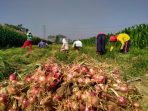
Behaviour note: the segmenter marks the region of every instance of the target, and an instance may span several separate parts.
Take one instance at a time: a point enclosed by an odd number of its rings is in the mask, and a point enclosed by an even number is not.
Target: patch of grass
[[[127,79],[131,77],[135,77],[142,76],[148,72],[148,51],[147,49],[143,49],[131,48],[129,52],[126,54],[119,53],[118,50],[119,47],[114,50],[111,52],[108,51],[103,55],[96,56],[96,52],[95,47],[84,47],[86,48],[82,48],[81,53],[83,53],[87,54],[100,62],[105,62],[109,64],[116,65],[114,66],[119,66],[119,67],[123,73],[124,78]]]
[[[70,52],[56,52],[55,54],[55,58],[60,61],[61,61],[67,64],[73,63],[73,62],[76,58],[78,54],[77,52],[73,52],[69,51]]]
[[[48,47],[41,49],[36,46],[33,46],[33,51],[31,55],[27,54],[28,50],[27,48],[25,49],[19,48],[15,48],[0,50],[0,55],[1,59],[0,64],[1,73],[4,72],[5,72],[5,75],[9,75],[7,73],[11,72],[5,70],[13,69],[14,71],[17,70],[25,69],[27,64],[28,65],[35,64],[39,62],[44,61],[49,57],[54,57],[59,61],[69,64],[73,63],[73,62],[78,60],[78,58],[82,58],[80,59],[83,60],[83,55],[88,55],[87,59],[85,60],[93,58],[99,62],[105,62],[114,66],[118,66],[121,70],[126,79],[128,79],[128,77],[134,77],[143,75],[147,72],[148,68],[148,50],[146,49],[141,49],[143,50],[132,48],[130,50],[127,54],[122,54],[118,52],[118,48],[117,48],[111,52],[109,52],[109,47],[107,47],[107,51],[104,55],[100,55],[96,56],[96,50],[95,46],[86,46],[82,48],[78,52],[70,48],[69,53],[59,52],[61,45],[49,45]],[[7,61],[7,64],[4,64],[3,62],[4,60]],[[7,69],[4,67],[8,67]]]
[[[55,54],[55,58],[60,61],[66,62],[68,57],[68,54],[64,52],[56,52]]]
[[[38,61],[47,59],[50,55],[50,53],[52,50],[52,46],[49,46],[45,48],[41,49],[36,46],[33,46],[33,50],[31,55],[30,53],[29,55],[27,47],[26,49],[18,48],[4,49],[0,50],[0,74],[3,75],[5,76],[3,77],[8,77],[8,75],[12,72],[16,71],[17,70],[19,72],[23,72],[20,70],[25,69],[26,69],[26,65],[29,65],[36,64]],[[27,69],[29,69],[28,67]],[[28,71],[29,73],[29,70]]]
[[[131,62],[130,64],[132,65],[124,71],[128,73],[126,73],[126,76],[127,74],[126,79],[127,77],[128,76],[135,77],[142,76],[146,73],[147,70],[148,72],[148,59],[147,58],[143,56],[144,57],[141,56],[137,57],[137,59],[132,61]]]
[[[120,56],[118,53],[117,57],[118,61],[117,62],[123,72],[123,75],[126,80],[132,77],[144,76],[148,71],[148,51],[145,49],[140,50],[138,49],[133,49],[135,48],[131,49],[129,53],[125,54],[121,54]]]

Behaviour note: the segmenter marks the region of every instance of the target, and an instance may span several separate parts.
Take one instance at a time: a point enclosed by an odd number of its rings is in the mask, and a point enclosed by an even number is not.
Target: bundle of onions
[[[82,99],[81,98],[81,96],[82,92],[80,90],[76,92],[75,95],[78,100]]]
[[[62,73],[58,72],[54,74],[54,76],[56,79],[60,79],[61,78],[61,74]]]
[[[117,104],[119,104],[121,106],[127,106],[127,99],[126,98],[122,96],[118,96],[117,99]]]
[[[117,98],[117,104],[124,107],[127,106],[127,102],[128,102],[126,98],[122,96],[119,96],[119,95],[115,90],[111,88],[111,89],[117,97],[116,100]]]
[[[46,83],[46,76],[44,75],[40,75],[38,79],[38,82],[43,84]]]
[[[81,72],[82,74],[86,74],[90,71],[89,70],[87,66],[82,66],[81,68]]]
[[[17,80],[16,72],[13,73],[9,75],[9,79],[10,81],[14,81]]]
[[[26,83],[27,82],[31,82],[32,80],[31,75],[27,75],[25,78]]]
[[[11,85],[7,86],[7,88],[8,94],[13,95],[17,93],[18,93],[18,91],[14,86]]]
[[[28,94],[35,96],[33,95],[37,95],[41,92],[41,88],[36,86],[33,86],[33,87],[29,89]]]
[[[89,72],[88,74],[92,77],[94,74],[95,76],[95,70],[91,68],[90,67]]]
[[[2,103],[6,104],[8,101],[8,94],[3,93],[1,94],[0,95],[0,103]]]
[[[73,74],[72,73],[68,73],[66,80],[67,82],[72,80],[73,78]]]
[[[28,104],[30,104],[28,99],[26,98],[24,98],[22,102],[22,106],[24,109],[30,105]]]
[[[51,65],[48,63],[47,62],[44,66],[46,72],[50,72],[51,70]]]
[[[52,96],[54,97],[52,98],[54,102],[60,101],[62,98],[62,97],[56,94]]]
[[[78,82],[79,84],[83,84],[84,82],[84,78],[80,78],[82,77],[78,78]]]
[[[6,108],[1,111],[8,110],[12,111],[19,110],[26,110],[30,111],[34,110],[55,111],[95,111],[99,110],[104,111],[114,111],[120,109],[126,110],[128,108],[131,110],[139,109],[140,107],[139,103],[135,102],[137,101],[132,99],[134,98],[129,96],[136,90],[131,90],[128,85],[123,83],[122,78],[118,75],[118,71],[113,72],[113,77],[108,76],[105,72],[105,68],[96,66],[94,67],[90,65],[89,66],[80,64],[76,65],[69,65],[65,67],[65,65],[63,65],[61,70],[57,63],[46,63],[43,69],[41,66],[36,69],[37,70],[30,75],[27,75],[23,80],[17,80],[17,76],[13,74],[10,75],[8,81],[4,81],[0,86],[0,111],[2,105]],[[132,92],[129,93],[129,88]],[[17,81],[14,84],[13,81]],[[130,103],[129,107],[126,107]],[[130,97],[130,101],[128,98]]]
[[[84,82],[86,85],[91,83],[91,79],[90,78],[86,78],[85,77]]]
[[[53,65],[52,67],[52,71],[54,74],[59,72],[59,68],[58,65]]]
[[[29,103],[32,104],[35,102],[36,102],[36,98],[34,94],[33,96],[28,97],[29,99]]]
[[[93,78],[97,83],[106,84],[107,82],[107,77],[104,75],[94,75]]]
[[[112,104],[108,104],[107,106],[107,110],[110,111],[115,111],[115,105]]]
[[[128,84],[123,84],[119,86],[118,90],[122,92],[128,92],[129,90],[128,86],[126,85]]]

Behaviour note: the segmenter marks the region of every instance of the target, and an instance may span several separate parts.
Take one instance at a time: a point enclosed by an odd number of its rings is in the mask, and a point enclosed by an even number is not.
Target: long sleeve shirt
[[[128,34],[122,33],[123,34],[119,34],[117,37],[117,42],[118,40],[121,44],[120,50],[121,49],[123,49],[126,41],[130,40],[130,36]],[[111,51],[114,49],[114,45],[112,44],[110,48],[110,52]]]
[[[129,39],[130,41],[130,36],[128,34],[122,33],[123,34],[119,34],[117,37],[117,41],[120,41],[121,45],[120,49],[123,49],[125,44],[125,41],[126,43]]]
[[[62,43],[63,43],[62,48],[65,48],[63,49],[68,50],[68,43],[65,38],[63,38]]]
[[[73,43],[73,48],[74,46],[78,47],[82,47],[82,42],[78,40]]]
[[[65,38],[64,37],[62,41],[63,45],[66,44],[67,44],[67,42]]]

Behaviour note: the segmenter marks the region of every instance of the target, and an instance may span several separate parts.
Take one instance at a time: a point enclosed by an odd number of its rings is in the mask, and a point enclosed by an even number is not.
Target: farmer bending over
[[[79,50],[82,46],[82,42],[80,40],[76,40],[76,42],[75,40],[72,47],[77,50]]]
[[[129,35],[125,33],[120,33],[122,34],[119,34],[115,36],[111,36],[110,38],[110,42],[112,42],[112,47],[111,45],[110,51],[112,51],[114,47],[115,42],[119,41],[121,44],[120,50],[119,51],[123,53],[127,53],[129,51],[130,41],[130,36]]]
[[[38,47],[41,48],[47,47],[46,46],[47,44],[42,40],[38,43]]]

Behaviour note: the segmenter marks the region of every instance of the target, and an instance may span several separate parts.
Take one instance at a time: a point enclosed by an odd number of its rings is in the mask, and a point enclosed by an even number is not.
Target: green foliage
[[[15,70],[14,66],[7,61],[8,60],[2,60],[4,59],[0,58],[0,80],[3,78],[9,77],[7,76]]]
[[[133,47],[140,48],[140,49],[148,47],[148,24],[139,24],[141,25],[137,25],[130,27],[126,28],[123,30],[117,33],[125,33],[129,34],[129,35],[131,39],[131,46]],[[95,46],[96,42],[96,37],[90,37],[92,38],[84,39],[82,41],[84,45]],[[107,46],[109,43],[109,38],[111,34],[112,33],[108,34],[107,35],[106,40],[107,42]]]
[[[63,62],[69,64],[67,63],[72,63],[76,58],[77,57],[77,53],[75,52],[56,52],[55,55],[56,59]]]
[[[0,27],[0,48],[5,48],[14,47],[18,47],[22,46],[24,42],[26,39],[26,34],[24,32],[20,31],[17,30],[21,30],[25,29],[21,27],[23,26],[17,25],[19,26],[9,25],[8,24],[3,26],[1,24]],[[33,39],[33,43],[34,45],[38,44],[38,43],[41,39],[39,37],[35,37],[34,35]],[[19,27],[21,29],[16,29]],[[51,42],[46,41],[46,42],[51,43]]]
[[[81,55],[83,53],[89,55],[89,56],[94,58],[95,59],[99,61],[97,62],[105,62],[112,65],[113,66],[119,66],[122,72],[123,70],[124,74],[123,72],[124,79],[128,79],[132,77],[142,76],[147,73],[148,69],[148,49],[142,49],[131,47],[128,53],[127,54],[123,54],[118,52],[119,46],[120,48],[119,44],[115,44],[118,46],[116,46],[117,48],[111,52],[109,52],[109,47],[107,47],[107,52],[103,55],[98,55],[97,57],[96,52],[96,50],[94,46],[84,46],[80,51]]]
[[[130,63],[126,66],[128,67],[125,72],[128,73],[124,76],[128,77],[129,76],[133,77],[134,75],[134,77],[137,76],[143,76],[148,70],[148,52],[147,54],[148,50],[146,49],[138,49],[134,48],[130,51],[132,52],[129,52],[129,56],[130,57],[126,58],[126,62]]]
[[[23,32],[26,32],[28,29],[24,27],[23,26],[22,24],[16,25],[17,26],[10,24],[5,24],[3,25],[13,29]]]
[[[130,27],[126,28],[122,31],[120,32],[124,32],[130,35],[131,39],[131,43],[133,47],[136,47],[141,49],[144,48],[148,47],[148,24],[139,24],[141,25],[137,25]]]
[[[52,54],[50,54],[52,50],[52,47],[50,45],[47,47],[42,49],[37,47],[38,46],[33,46],[33,49],[32,54],[28,54],[28,50],[27,49],[17,48],[13,48],[0,50],[0,79],[3,78],[7,78],[9,74],[15,71],[17,71],[17,72],[22,74],[22,75],[26,74],[25,75],[33,71],[35,70],[33,70],[37,62],[43,59],[44,60],[45,60]]]
[[[10,28],[6,26],[0,26],[0,48],[7,47],[17,47],[22,45],[25,40],[26,39],[25,34],[21,33],[23,32],[18,32],[14,29]]]
[[[92,37],[88,39],[83,39],[82,42],[85,46],[95,46],[96,42],[96,37]]]

